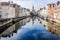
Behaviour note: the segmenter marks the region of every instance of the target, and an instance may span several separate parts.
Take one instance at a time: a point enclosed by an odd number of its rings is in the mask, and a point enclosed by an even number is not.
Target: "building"
[[[41,16],[41,12],[43,8],[40,8],[37,13],[38,13],[39,18]]]
[[[30,10],[28,9],[26,9],[26,16],[30,16]]]
[[[55,18],[54,17],[54,4],[53,3],[51,4],[46,5],[48,6],[48,17],[51,19]]]
[[[48,7],[47,6],[43,8],[39,8],[41,9],[38,11],[38,16],[41,17],[47,18],[48,14]]]
[[[19,12],[19,17],[22,17],[23,15],[23,9],[20,5],[20,9],[19,7],[20,11]]]
[[[55,6],[54,10],[55,8],[54,13],[54,19],[58,19],[59,21],[60,17],[60,2],[59,0],[56,4],[55,2]]]
[[[0,19],[13,18],[14,18],[18,17],[19,13],[19,5],[15,4],[14,3],[9,1],[10,2],[0,2]]]
[[[60,37],[60,28],[59,30],[60,26],[60,1],[57,2],[52,4],[49,4],[48,7],[49,7],[48,12],[49,12],[48,15],[50,19],[48,20],[53,19],[52,21],[49,21],[46,27],[47,27],[49,31],[53,33],[59,37]]]
[[[14,18],[15,16],[15,8],[7,6],[0,6],[0,11],[2,20],[3,19],[10,18]]]
[[[48,6],[48,17],[51,19],[60,19],[60,1],[58,1],[58,2],[46,5]]]
[[[19,17],[24,16],[30,16],[30,10],[26,8],[22,8],[21,10],[21,14],[20,12]]]

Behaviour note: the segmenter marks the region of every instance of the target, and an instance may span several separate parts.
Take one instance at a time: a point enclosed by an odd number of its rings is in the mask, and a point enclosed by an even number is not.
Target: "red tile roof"
[[[0,5],[9,5],[9,2],[0,2]]]

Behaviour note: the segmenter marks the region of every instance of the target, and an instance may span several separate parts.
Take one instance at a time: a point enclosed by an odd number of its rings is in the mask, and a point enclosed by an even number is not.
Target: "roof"
[[[0,5],[9,5],[9,2],[0,2]]]

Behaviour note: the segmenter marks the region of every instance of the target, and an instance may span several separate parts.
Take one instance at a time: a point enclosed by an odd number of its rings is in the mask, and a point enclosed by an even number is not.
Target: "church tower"
[[[34,6],[32,6],[32,10],[34,10]]]
[[[35,14],[35,10],[33,5],[32,8],[32,13]]]

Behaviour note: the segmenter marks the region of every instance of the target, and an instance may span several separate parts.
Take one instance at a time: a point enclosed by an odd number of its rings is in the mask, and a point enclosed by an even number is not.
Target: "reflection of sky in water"
[[[18,30],[17,34],[15,33],[14,32],[14,36],[10,38],[6,37],[8,38],[3,38],[0,40],[58,40],[58,38],[51,33],[47,31],[43,25],[39,23],[40,22],[36,19],[35,21],[34,19],[34,24],[32,20],[24,26],[23,26]]]

